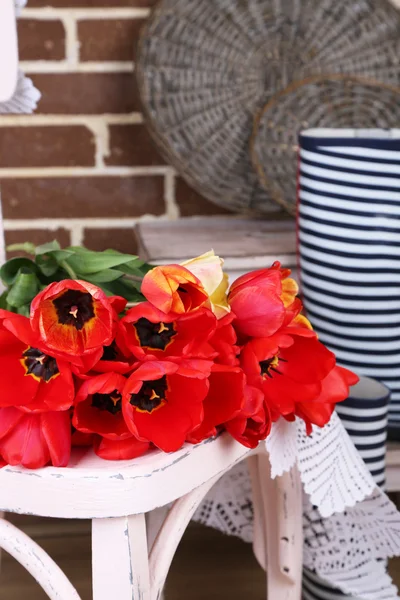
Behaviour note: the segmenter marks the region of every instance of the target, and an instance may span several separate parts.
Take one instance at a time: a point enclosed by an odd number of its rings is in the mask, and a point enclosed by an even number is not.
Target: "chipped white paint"
[[[43,549],[25,534],[10,523],[3,519],[0,519],[0,546],[18,561],[37,581],[51,600],[80,600],[77,592],[61,570],[51,558],[45,553]]]
[[[48,467],[32,471],[17,467],[7,466],[0,470],[0,510],[68,518],[99,518],[118,517],[145,512],[173,501],[183,496],[244,458],[250,452],[226,433],[198,445],[185,444],[179,451],[169,454],[155,450],[133,461],[103,461],[90,450],[78,449],[74,450],[69,467],[63,469]]]
[[[1,571],[2,561],[1,563],[2,557],[2,551],[0,546],[0,574],[1,576]],[[5,513],[2,511],[0,511],[0,520],[5,518]]]
[[[275,570],[268,583],[269,597],[285,600],[300,600],[302,534],[301,536],[301,486],[297,471],[272,484],[264,480],[269,478],[269,462],[264,443],[251,452],[225,434],[195,446],[186,445],[176,453],[166,454],[156,450],[133,461],[107,462],[96,457],[92,450],[84,449],[75,450],[68,468],[62,469],[50,467],[34,471],[8,466],[0,470],[0,508],[12,512],[62,518],[92,518],[93,578],[94,600],[160,600],[163,586],[175,551],[190,519],[204,496],[216,480],[239,461],[251,456],[258,475],[256,485],[261,504],[262,524],[267,523],[268,535],[262,564]],[[5,534],[11,530],[7,521],[0,519],[0,545],[9,550],[10,539],[18,541],[18,548],[25,548],[21,562],[36,578],[52,599],[77,600],[76,593],[49,557],[40,555],[40,561],[36,560],[33,543],[13,527],[11,536]],[[145,512],[175,502],[170,511],[162,511],[167,515],[153,544],[149,558],[147,543]],[[289,549],[275,552],[282,538],[290,539]],[[154,538],[154,530],[147,535]],[[60,588],[55,587],[55,582],[59,582]],[[273,520],[275,529],[270,526]]]
[[[168,513],[162,526],[156,538],[150,553],[151,600],[160,600],[165,581],[178,545],[194,513],[207,493],[223,474],[220,474],[204,483],[176,501]]]
[[[92,542],[93,600],[109,600],[113,598],[120,600],[150,600],[149,568],[146,535],[145,516],[143,514],[114,519],[93,519],[92,524]]]
[[[257,457],[258,463],[258,481],[261,491],[262,506],[257,507],[257,511],[263,513],[264,535],[264,544],[268,569],[267,587],[268,591],[268,598],[276,598],[280,600],[297,600],[301,599],[302,569],[303,564],[302,557],[303,544],[302,523],[302,485],[297,466],[280,477],[272,479],[269,459],[266,454],[261,454]],[[260,498],[256,495],[256,502]]]

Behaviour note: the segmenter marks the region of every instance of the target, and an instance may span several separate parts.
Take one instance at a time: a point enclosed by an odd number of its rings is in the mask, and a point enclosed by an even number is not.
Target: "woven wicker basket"
[[[296,213],[296,185],[298,142],[298,135],[301,130],[313,127],[346,128],[395,128],[400,126],[400,89],[373,81],[341,75],[326,77],[315,77],[292,84],[269,101],[255,118],[250,147],[254,167],[264,188],[273,200],[292,215]]]
[[[136,72],[146,120],[156,142],[164,156],[193,187],[212,201],[233,210],[269,213],[280,209],[259,181],[250,159],[249,144],[254,116],[267,101],[294,81],[325,73],[347,73],[375,79],[396,86],[400,79],[400,13],[386,0],[161,0],[143,29],[139,45]]]

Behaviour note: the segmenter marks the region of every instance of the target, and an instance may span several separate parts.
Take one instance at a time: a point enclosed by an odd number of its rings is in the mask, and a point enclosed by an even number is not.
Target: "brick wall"
[[[133,48],[140,28],[156,0],[30,0],[18,22],[21,64],[42,93],[38,111],[33,116],[18,116],[8,115],[0,117],[0,177],[7,243],[28,240],[40,243],[56,237],[63,244],[85,244],[94,250],[112,246],[122,251],[135,251],[131,227],[140,219],[175,219],[180,216],[223,214],[224,210],[215,206],[190,189],[159,156],[144,126],[133,74]],[[393,1],[400,8],[400,0]]]
[[[144,126],[133,74],[134,46],[141,26],[155,0],[30,0],[18,23],[20,54],[23,68],[43,94],[36,114],[27,116],[6,115],[0,117],[0,179],[7,243],[29,240],[40,243],[56,237],[63,244],[84,244],[93,249],[112,247],[129,252],[135,251],[131,227],[140,219],[167,219],[200,214],[220,214],[226,212],[216,207],[189,188],[159,156]]]

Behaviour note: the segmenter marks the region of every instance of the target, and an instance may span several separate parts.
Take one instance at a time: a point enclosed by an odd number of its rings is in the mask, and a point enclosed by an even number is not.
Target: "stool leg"
[[[163,506],[155,509],[146,514],[147,536],[148,549],[150,554],[155,540],[157,537],[164,523],[169,511],[169,506]],[[158,600],[165,600],[164,592],[160,592]]]
[[[302,485],[297,467],[277,478],[271,479],[269,456],[263,453],[259,458],[259,476],[264,508],[265,540],[267,559],[267,583],[269,599],[290,600],[300,600],[302,583],[302,549],[303,545],[302,524]]]
[[[149,571],[149,565],[146,533],[145,514],[119,518],[92,519],[92,561],[93,583],[93,600],[109,600],[113,598],[120,600],[149,600],[150,596]]]
[[[267,568],[266,559],[265,534],[264,511],[262,491],[261,489],[258,463],[259,459],[258,455],[253,455],[247,459],[247,463],[252,487],[253,509],[254,518],[253,519],[253,552],[261,567],[266,570]]]
[[[169,511],[169,506],[164,506],[155,509],[147,513],[146,514],[147,538],[148,547],[149,555],[152,548],[155,540],[161,528],[164,523]]]
[[[24,533],[12,524],[3,519],[0,522],[0,546],[5,550],[16,560],[33,576],[49,598],[52,600],[79,600],[79,596],[74,587],[59,567],[41,547]]]
[[[2,561],[2,551],[0,547],[0,573],[1,575]],[[2,511],[0,511],[0,519],[4,519],[5,517],[5,513]]]

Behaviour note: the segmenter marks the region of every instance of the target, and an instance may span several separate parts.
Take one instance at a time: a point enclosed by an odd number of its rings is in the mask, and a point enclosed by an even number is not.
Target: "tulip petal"
[[[53,412],[42,413],[41,417],[41,429],[43,437],[47,445],[49,451],[52,464],[57,467],[66,467],[69,461],[71,450],[71,425],[69,413],[68,411]]]
[[[141,442],[132,436],[127,439],[112,441],[113,440],[99,438],[94,445],[95,453],[100,457],[106,460],[130,460],[140,456],[147,452],[150,448],[151,444],[147,442]]]

